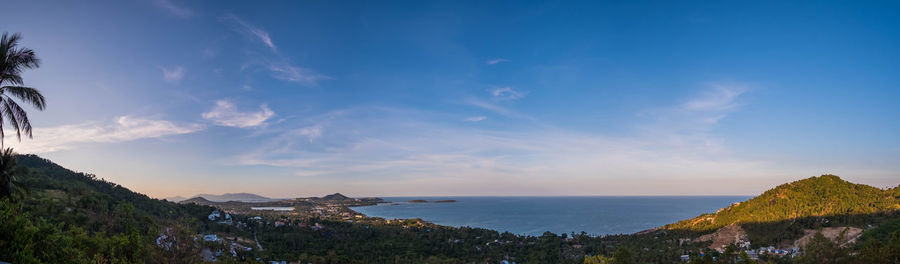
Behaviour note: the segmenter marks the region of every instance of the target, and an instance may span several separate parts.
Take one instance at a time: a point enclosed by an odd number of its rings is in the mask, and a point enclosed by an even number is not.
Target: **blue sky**
[[[375,2],[311,1],[250,2],[149,0],[145,1],[73,2],[20,1],[6,4],[0,31],[22,32],[25,46],[35,49],[44,64],[24,75],[26,84],[41,89],[49,101],[45,112],[31,111],[35,139],[7,142],[21,152],[39,154],[72,169],[91,173],[155,197],[202,193],[251,192],[274,197],[310,196],[338,192],[356,196],[424,195],[677,195],[756,194],[781,183],[830,172],[852,181],[886,187],[900,184],[900,38],[900,6],[896,2],[818,1],[813,2],[571,1],[401,1]]]

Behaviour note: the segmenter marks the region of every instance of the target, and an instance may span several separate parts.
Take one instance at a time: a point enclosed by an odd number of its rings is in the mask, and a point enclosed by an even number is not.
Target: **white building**
[[[217,241],[218,239],[216,234],[207,234],[209,235],[205,235],[203,238],[204,241],[213,242]]]

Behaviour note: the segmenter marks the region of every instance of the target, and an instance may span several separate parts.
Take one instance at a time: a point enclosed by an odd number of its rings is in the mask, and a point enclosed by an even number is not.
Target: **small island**
[[[454,203],[457,201],[455,200],[439,200],[435,201],[419,200],[410,200],[412,201],[408,201],[408,203]]]

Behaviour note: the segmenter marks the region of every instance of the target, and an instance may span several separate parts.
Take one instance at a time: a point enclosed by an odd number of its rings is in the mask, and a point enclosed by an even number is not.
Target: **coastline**
[[[466,227],[481,228],[520,235],[539,236],[547,232],[558,234],[583,234],[596,236],[646,233],[672,223],[707,213],[712,213],[733,203],[751,198],[746,196],[615,197],[605,196],[573,197],[456,197],[386,197],[383,202],[370,206],[356,206],[348,208],[357,214],[373,218],[400,220],[415,219],[438,225],[459,228]],[[419,200],[445,200],[449,198],[454,198],[455,203],[413,203],[408,201]]]

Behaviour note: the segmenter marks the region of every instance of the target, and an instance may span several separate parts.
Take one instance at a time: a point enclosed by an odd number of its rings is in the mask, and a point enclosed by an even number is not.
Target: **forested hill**
[[[190,224],[192,219],[203,218],[212,208],[207,206],[179,204],[155,199],[132,191],[120,185],[97,178],[93,175],[74,172],[35,155],[18,155],[18,164],[30,171],[18,179],[31,192],[14,205],[6,202],[0,204],[0,233],[4,238],[0,243],[0,258],[15,263],[79,263],[102,262],[137,263],[184,262],[178,254],[177,250],[163,252],[154,246],[154,239],[163,232],[183,231],[188,234],[198,227]]]
[[[831,226],[850,226],[865,227],[878,224],[897,214],[900,209],[900,189],[896,188],[885,190],[862,184],[850,183],[834,175],[823,175],[818,177],[813,177],[781,185],[745,202],[736,203],[713,214],[704,214],[697,217],[664,226],[663,229],[709,232],[734,223],[741,225],[751,237],[768,242],[773,242],[779,239],[789,239],[801,234],[803,229],[812,229]]]

